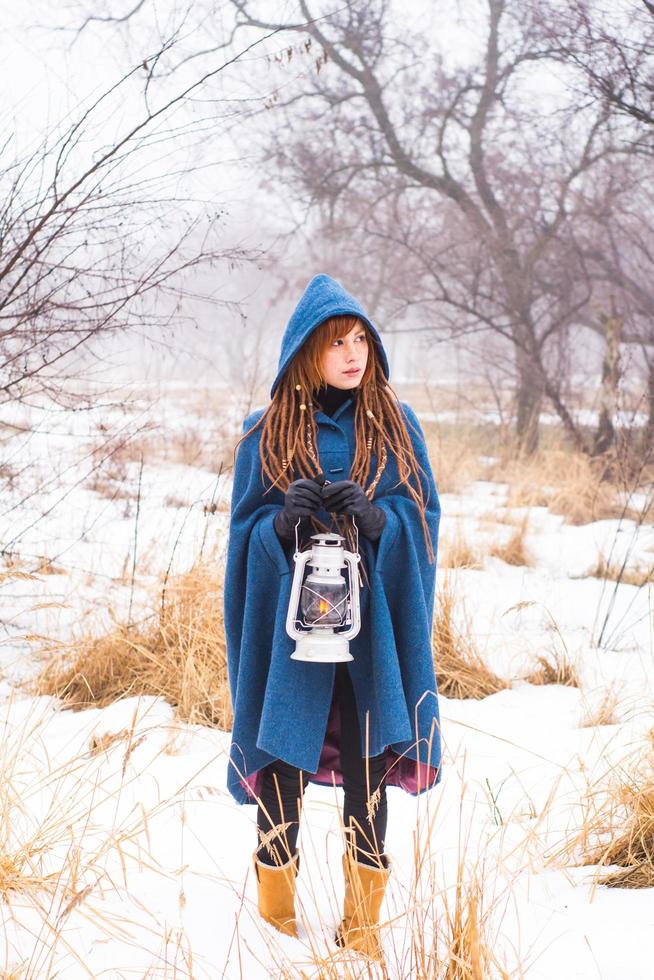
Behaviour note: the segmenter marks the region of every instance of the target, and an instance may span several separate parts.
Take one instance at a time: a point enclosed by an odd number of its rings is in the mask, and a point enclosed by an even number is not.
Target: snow
[[[250,860],[255,841],[255,807],[235,805],[225,788],[228,733],[181,723],[161,698],[128,698],[102,709],[71,712],[54,698],[29,696],[20,682],[36,673],[30,635],[65,642],[85,628],[100,632],[143,606],[162,573],[188,570],[201,553],[219,563],[224,555],[229,500],[231,447],[241,431],[227,391],[215,391],[212,416],[187,387],[171,384],[155,399],[145,386],[119,402],[106,398],[83,413],[55,411],[51,406],[3,409],[3,459],[15,477],[5,486],[0,517],[5,559],[0,568],[3,637],[0,646],[0,803],[0,891],[3,855],[24,851],[23,877],[42,884],[7,892],[0,907],[0,972],[22,969],[32,977],[219,977],[320,976],[320,956],[330,956],[353,975],[368,976],[366,962],[336,949],[332,939],[342,900],[340,790],[309,786],[303,815],[298,893],[300,939],[281,936],[259,919]],[[393,868],[383,914],[391,924],[382,933],[390,977],[418,976],[410,936],[418,927],[445,954],[448,915],[454,904],[458,865],[482,883],[485,938],[510,975],[532,980],[649,979],[654,955],[654,904],[650,890],[606,889],[562,847],[581,826],[587,794],[605,786],[611,773],[642,758],[654,717],[654,629],[651,589],[583,577],[603,553],[648,567],[654,560],[654,528],[623,519],[572,527],[543,508],[513,509],[515,520],[528,513],[527,546],[534,560],[532,567],[515,567],[485,556],[480,568],[451,570],[457,622],[472,635],[489,666],[510,681],[510,687],[480,701],[441,698],[444,750],[443,783],[420,799],[390,788],[387,845]],[[507,486],[482,481],[442,498],[444,535],[460,533],[483,552],[488,542],[506,539],[515,528],[489,519],[506,513]],[[112,481],[110,463],[92,490],[99,445],[145,431],[158,436],[159,453],[145,460],[123,452]],[[534,686],[525,680],[536,655],[564,650],[579,668],[582,687]],[[171,450],[174,436],[191,428],[216,440],[215,464],[189,465]],[[614,725],[581,725],[609,690],[618,692]],[[92,739],[115,734],[109,747],[93,752]],[[416,846],[424,861],[417,882],[414,867]],[[53,575],[41,570],[44,557],[57,567]]]

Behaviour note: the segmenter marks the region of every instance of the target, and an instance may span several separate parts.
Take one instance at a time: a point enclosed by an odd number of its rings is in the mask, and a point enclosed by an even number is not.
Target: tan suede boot
[[[257,883],[259,914],[267,921],[284,934],[297,937],[297,925],[295,917],[294,902],[299,860],[299,854],[297,850],[293,857],[284,865],[272,866],[259,861],[255,852],[253,860]]]
[[[390,874],[390,867],[374,867],[357,862],[347,855],[342,856],[345,881],[344,914],[335,936],[338,945],[361,952],[376,960],[380,960],[382,956],[378,925],[381,905]],[[384,861],[388,864],[388,859],[384,857]]]

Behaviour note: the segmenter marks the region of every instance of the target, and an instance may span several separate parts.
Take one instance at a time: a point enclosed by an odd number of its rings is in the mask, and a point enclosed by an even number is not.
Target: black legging
[[[357,861],[377,867],[383,862],[384,842],[387,824],[387,807],[385,777],[385,754],[362,758],[360,729],[354,693],[346,664],[337,664],[335,679],[335,694],[340,708],[340,752],[344,794],[343,822],[350,844],[356,848],[355,855]],[[257,822],[260,844],[257,855],[260,861],[272,865],[285,864],[296,849],[302,801],[307,781],[306,773],[281,760],[276,760],[264,769],[257,816]],[[272,833],[272,828],[280,828]]]

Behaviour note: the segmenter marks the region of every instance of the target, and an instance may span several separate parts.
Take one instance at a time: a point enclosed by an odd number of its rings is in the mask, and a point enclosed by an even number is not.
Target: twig
[[[212,510],[216,492],[219,486],[223,470],[223,461],[221,460],[217,477],[212,494],[209,506],[209,510],[205,514],[205,518],[212,514],[214,510]],[[205,546],[208,526],[208,520],[205,520],[205,524],[200,549],[200,557],[202,560],[204,547]]]
[[[194,505],[193,503],[186,511],[185,515],[172,548],[171,554],[164,578],[162,590],[160,616],[160,620],[162,619],[165,607],[165,596],[167,584],[176,550],[189,515]]]
[[[131,626],[131,621],[133,600],[138,539],[138,526],[140,510],[141,488],[143,465],[143,453],[141,450],[137,495],[134,535],[134,545],[129,603],[127,620],[128,628]]]

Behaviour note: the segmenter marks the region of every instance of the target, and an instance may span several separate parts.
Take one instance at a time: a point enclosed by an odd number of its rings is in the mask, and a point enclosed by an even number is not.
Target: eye
[[[359,334],[354,340],[359,341],[367,343],[367,338],[366,334]],[[339,345],[343,343],[343,338],[338,338],[332,342],[331,346],[335,346]]]

